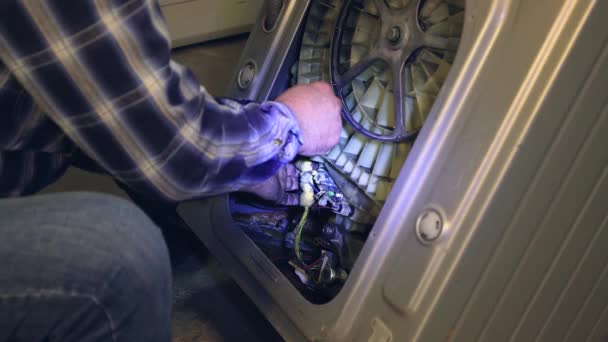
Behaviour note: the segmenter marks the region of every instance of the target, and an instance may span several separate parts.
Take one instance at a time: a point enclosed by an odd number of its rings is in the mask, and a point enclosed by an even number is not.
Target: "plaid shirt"
[[[0,197],[15,196],[33,193],[57,179],[69,165],[87,157],[120,181],[136,191],[167,200],[181,200],[232,191],[270,177],[283,165],[295,157],[301,144],[300,130],[291,110],[277,102],[253,103],[211,97],[188,69],[170,60],[170,40],[158,4],[151,0],[24,0],[0,1]]]

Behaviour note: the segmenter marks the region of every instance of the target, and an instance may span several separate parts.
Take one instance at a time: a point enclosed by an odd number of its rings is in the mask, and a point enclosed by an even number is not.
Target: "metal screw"
[[[256,67],[254,63],[250,61],[245,64],[240,70],[238,76],[237,83],[240,89],[246,89],[250,86],[254,79],[256,74]]]
[[[394,26],[388,31],[387,36],[387,38],[390,42],[395,43],[399,42],[401,38],[401,30],[399,27],[395,26]]]
[[[443,219],[440,213],[433,209],[427,209],[421,213],[417,220],[416,227],[416,232],[421,242],[425,243],[431,243],[438,239],[441,235],[443,231]]]

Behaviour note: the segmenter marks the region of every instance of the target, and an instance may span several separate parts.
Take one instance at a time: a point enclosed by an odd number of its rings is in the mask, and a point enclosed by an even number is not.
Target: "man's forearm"
[[[0,58],[47,113],[84,152],[117,179],[137,190],[170,200],[181,200],[234,190],[270,176],[297,155],[301,140],[301,132],[296,119],[287,107],[273,102],[258,104],[215,99],[204,90],[190,71],[170,59],[170,42],[158,5],[153,1],[92,1],[67,3],[61,0],[5,4],[0,23]]]

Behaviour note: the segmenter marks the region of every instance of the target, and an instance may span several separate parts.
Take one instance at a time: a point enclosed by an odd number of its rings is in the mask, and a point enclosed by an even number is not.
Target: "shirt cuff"
[[[287,135],[284,141],[277,139],[275,143],[283,146],[279,155],[279,160],[285,163],[291,162],[296,157],[299,152],[300,148],[304,143],[300,126],[293,112],[289,107],[282,103],[273,101],[268,101],[261,104],[262,110],[267,111],[278,118],[277,125],[285,127],[281,131],[286,132]]]

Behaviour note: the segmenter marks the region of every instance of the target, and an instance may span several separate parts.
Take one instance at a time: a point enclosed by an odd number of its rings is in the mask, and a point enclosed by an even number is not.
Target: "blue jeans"
[[[111,196],[87,193],[66,193],[13,199],[0,199],[0,341],[170,341],[171,273],[168,253],[161,231],[131,202]]]

